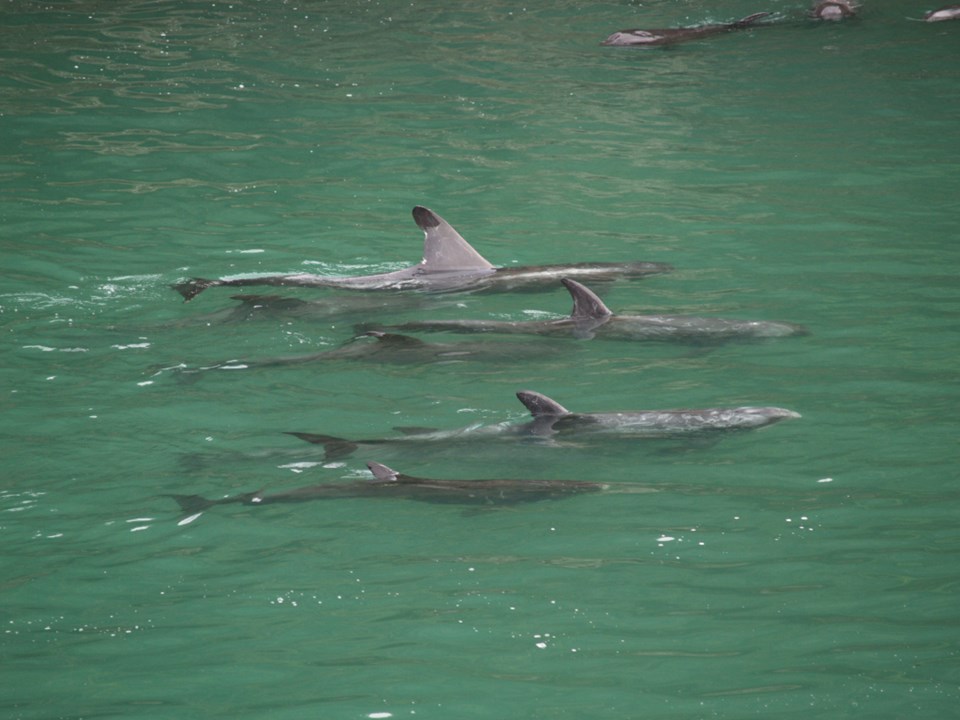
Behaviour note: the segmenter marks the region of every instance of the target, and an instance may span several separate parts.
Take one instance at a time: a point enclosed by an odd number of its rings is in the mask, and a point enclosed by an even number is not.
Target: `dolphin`
[[[849,17],[855,17],[858,5],[848,0],[831,0],[829,1],[816,3],[810,10],[809,14],[811,18],[821,20],[840,21]]]
[[[393,330],[414,331],[446,331],[464,333],[490,332],[508,334],[529,334],[543,336],[572,336],[579,339],[601,338],[622,340],[671,341],[694,343],[721,342],[734,339],[767,338],[806,334],[806,330],[800,326],[781,322],[737,320],[688,316],[662,315],[615,315],[593,291],[573,279],[563,278],[561,282],[571,294],[574,302],[571,314],[565,318],[543,321],[454,320],[414,321],[380,327]]]
[[[486,290],[505,291],[527,287],[541,287],[551,283],[561,276],[573,276],[596,281],[639,277],[671,271],[670,265],[655,262],[581,263],[563,265],[496,267],[477,252],[452,226],[431,210],[417,205],[412,212],[415,221],[425,234],[423,257],[418,265],[387,273],[351,277],[324,276],[305,273],[228,279],[193,278],[173,286],[187,302],[207,288],[221,286],[251,286],[256,285],[337,288],[349,290],[382,291],[413,290],[440,292],[471,290]]]
[[[378,462],[367,462],[367,466],[373,474],[373,479],[311,485],[271,494],[258,491],[217,499],[208,499],[198,495],[170,495],[188,515],[179,524],[187,524],[211,507],[228,504],[261,505],[280,503],[295,503],[324,499],[351,498],[402,498],[426,502],[463,504],[502,505],[562,498],[577,494],[594,493],[610,489],[612,484],[590,481],[564,480],[534,480],[488,479],[468,480],[434,479],[406,475]],[[653,492],[651,488],[623,484],[623,492]]]
[[[403,437],[359,440],[353,441],[331,435],[297,432],[286,433],[311,443],[324,445],[327,461],[349,456],[361,446],[381,446],[400,443],[433,443],[442,442],[456,445],[463,442],[487,439],[558,441],[588,441],[599,437],[637,439],[668,438],[719,437],[721,432],[756,429],[787,419],[801,417],[797,412],[777,407],[746,407],[675,410],[654,410],[627,412],[574,413],[545,395],[525,389],[517,393],[517,397],[530,412],[532,419],[524,423],[504,422],[492,425],[473,425],[448,431],[419,428],[396,428]]]
[[[150,374],[157,375],[171,370],[186,374],[194,374],[205,371],[216,370],[230,371],[269,367],[281,367],[323,362],[340,362],[363,361],[398,364],[455,363],[468,361],[499,362],[509,362],[524,358],[536,358],[541,359],[550,354],[559,354],[559,349],[547,340],[533,343],[527,342],[469,342],[437,343],[429,342],[407,335],[377,331],[367,331],[336,348],[313,353],[253,360],[229,360],[211,365],[192,368],[182,364],[151,368]]]
[[[621,30],[610,35],[600,44],[608,46],[664,46],[697,39],[736,30],[752,27],[759,19],[769,16],[770,12],[761,12],[752,14],[732,23],[714,24],[706,24],[698,26],[685,28],[651,29],[652,30],[637,29]]]
[[[960,18],[960,5],[950,5],[931,11],[926,12],[923,17],[924,21],[929,22],[937,22],[956,19]]]
[[[519,391],[516,396],[529,410],[539,424],[538,433],[544,434],[584,436],[597,433],[612,434],[623,437],[685,437],[741,430],[758,429],[786,419],[800,418],[800,413],[777,407],[746,407],[639,411],[627,412],[574,413],[545,395],[532,391]]]

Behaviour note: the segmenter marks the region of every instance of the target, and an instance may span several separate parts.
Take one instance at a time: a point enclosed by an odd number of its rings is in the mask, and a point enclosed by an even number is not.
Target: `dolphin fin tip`
[[[424,230],[437,227],[441,224],[439,217],[428,208],[418,205],[413,208],[412,213],[414,220],[419,227]]]

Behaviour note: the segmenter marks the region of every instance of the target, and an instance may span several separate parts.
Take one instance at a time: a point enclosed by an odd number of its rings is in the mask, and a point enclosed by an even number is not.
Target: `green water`
[[[122,2],[13,0],[0,6],[0,208],[2,403],[0,714],[10,718],[935,718],[956,717],[960,693],[957,408],[960,23],[910,23],[933,5],[872,0],[856,22],[816,26],[801,21],[804,2],[680,2]],[[558,339],[539,359],[409,365],[333,363],[184,375],[156,368],[322,351],[350,339],[356,322],[444,317],[526,319],[570,310],[566,292],[399,298],[371,308],[335,291],[283,290],[284,296],[332,303],[311,313],[238,313],[229,288],[212,288],[187,305],[168,286],[184,277],[287,272],[373,274],[418,262],[422,236],[408,214],[415,203],[433,207],[495,264],[643,260],[673,263],[674,274],[602,288],[611,309],[789,321],[809,327],[808,337],[709,348]],[[777,404],[804,417],[709,445],[625,442],[563,447],[508,443],[402,448],[325,463],[322,451],[281,432],[325,432],[349,438],[396,437],[395,425],[451,428],[523,418],[515,391],[533,388],[578,411]],[[634,490],[492,509],[361,498],[291,505],[216,507],[188,525],[167,493],[231,494],[361,478],[365,460],[380,460],[412,474],[442,478],[558,478],[623,483]],[[734,19],[761,9],[779,12],[780,25],[657,52],[598,46],[612,30]]]

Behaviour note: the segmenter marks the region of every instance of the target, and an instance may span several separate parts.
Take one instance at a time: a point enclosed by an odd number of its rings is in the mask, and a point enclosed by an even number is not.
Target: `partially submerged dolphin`
[[[937,22],[956,19],[960,19],[960,5],[951,5],[932,11],[926,12],[923,17],[924,21],[929,22]]]
[[[751,27],[759,20],[770,15],[769,11],[752,14],[732,23],[708,24],[693,27],[683,28],[651,29],[632,29],[615,32],[602,41],[601,45],[612,46],[664,46],[697,39]]]
[[[337,348],[306,354],[251,360],[234,359],[206,366],[191,367],[181,364],[151,369],[151,374],[156,375],[168,371],[175,371],[185,374],[194,374],[205,371],[218,370],[230,371],[269,367],[281,367],[323,362],[368,361],[378,363],[404,364],[455,363],[468,361],[499,362],[509,362],[524,358],[541,358],[552,353],[559,353],[559,349],[546,340],[535,342],[465,342],[439,343],[429,342],[407,335],[377,331],[370,331],[361,334]]]
[[[858,5],[848,0],[828,0],[830,1],[816,3],[811,9],[809,14],[811,18],[822,20],[840,21],[847,18],[856,16]]]
[[[295,503],[324,499],[349,498],[402,498],[426,502],[487,505],[529,502],[568,497],[577,494],[600,492],[611,488],[610,484],[590,481],[486,479],[471,480],[434,479],[405,475],[377,462],[368,462],[367,466],[373,474],[373,479],[311,485],[273,494],[265,494],[259,491],[217,499],[209,499],[196,495],[170,495],[187,515],[179,524],[186,524],[196,519],[199,514],[213,506],[229,504],[262,505],[281,503]],[[652,492],[649,487],[623,485],[626,492]]]
[[[667,438],[717,437],[724,432],[756,429],[787,419],[801,417],[797,412],[777,407],[749,407],[580,413],[572,412],[550,398],[534,391],[519,391],[517,397],[531,413],[532,420],[524,423],[505,422],[492,425],[474,425],[448,431],[419,428],[395,428],[404,433],[403,437],[360,440],[352,441],[331,435],[297,432],[288,433],[308,442],[324,446],[327,461],[348,456],[362,446],[380,446],[399,443],[430,443],[443,442],[453,444],[482,439],[506,439],[560,441],[584,441],[601,436],[632,439]]]
[[[600,263],[582,263],[563,265],[496,267],[479,254],[453,227],[434,212],[418,205],[412,211],[414,219],[425,235],[423,257],[420,264],[388,273],[350,277],[324,276],[305,273],[230,279],[214,279],[194,278],[173,286],[187,302],[209,287],[228,286],[234,287],[259,285],[334,288],[353,290],[415,290],[428,291],[493,290],[502,291],[525,287],[543,286],[555,282],[559,276],[571,276],[596,281],[638,277],[667,272],[672,269],[668,264],[648,262]]]
[[[781,322],[733,320],[729,319],[668,315],[615,315],[594,292],[575,280],[564,278],[560,281],[571,294],[574,304],[570,316],[561,319],[542,321],[458,320],[412,321],[384,327],[395,330],[416,331],[445,331],[465,333],[488,332],[510,334],[528,334],[544,336],[571,336],[581,339],[601,338],[627,340],[694,342],[698,343],[721,342],[733,339],[768,338],[805,334],[806,330],[800,326]]]

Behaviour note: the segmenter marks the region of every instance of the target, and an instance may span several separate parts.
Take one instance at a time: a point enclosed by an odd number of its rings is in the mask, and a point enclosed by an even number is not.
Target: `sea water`
[[[845,23],[810,23],[803,2],[409,2],[7,1],[0,8],[0,203],[3,482],[0,487],[2,716],[12,718],[855,718],[954,717],[960,697],[957,370],[960,23],[916,23],[928,5],[874,0]],[[673,274],[595,288],[614,311],[789,321],[807,326],[809,336],[716,346],[551,339],[534,357],[399,364],[348,362],[181,373],[177,368],[318,352],[351,340],[357,323],[439,318],[543,319],[570,312],[566,291],[370,298],[331,290],[242,288],[306,302],[296,307],[233,301],[237,288],[211,288],[186,305],[169,286],[186,278],[305,272],[342,275],[384,272],[419,262],[422,238],[409,213],[420,203],[440,214],[497,266],[639,259],[673,264]],[[803,417],[713,442],[383,444],[381,452],[334,457],[284,432],[317,432],[352,439],[400,438],[399,426],[444,429],[525,420],[517,390],[541,391],[576,412],[775,404]],[[619,484],[620,491],[494,509],[363,498],[275,506],[218,505],[188,523],[169,494],[230,495],[363,479],[369,459],[428,478],[570,479]],[[774,13],[772,25],[665,49],[599,47],[613,30],[730,21],[761,9]]]

